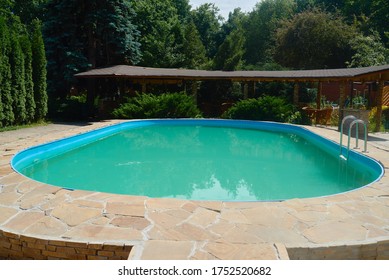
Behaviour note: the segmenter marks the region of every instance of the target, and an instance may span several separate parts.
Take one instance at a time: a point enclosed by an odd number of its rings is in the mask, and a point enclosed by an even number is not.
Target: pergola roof
[[[389,81],[389,65],[355,68],[330,69],[312,70],[268,71],[215,71],[199,70],[179,69],[157,68],[152,68],[124,65],[117,65],[115,66],[91,70],[74,75],[78,78],[124,78],[136,80],[159,81],[163,80],[168,81],[197,80],[222,80],[245,81],[289,81],[293,82],[300,81],[357,81],[361,82],[382,80]]]

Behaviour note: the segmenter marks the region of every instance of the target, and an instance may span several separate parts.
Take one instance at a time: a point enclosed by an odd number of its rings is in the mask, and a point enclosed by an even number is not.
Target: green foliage
[[[46,68],[47,60],[46,60],[44,44],[41,29],[41,22],[38,20],[33,20],[32,25],[31,37],[32,45],[32,71],[33,87],[34,97],[36,108],[34,118],[37,121],[42,121],[48,112],[48,106],[47,83],[47,72]]]
[[[39,105],[41,104],[36,95],[36,84],[39,88],[39,82],[35,83],[35,79],[43,81],[45,86],[46,68],[45,52],[44,54],[42,35],[39,29],[29,33],[27,26],[21,23],[19,17],[11,14],[6,16],[0,16],[0,127],[3,127],[31,123],[37,120],[36,113],[40,111]],[[42,48],[40,54],[43,61],[41,68],[44,70],[36,74],[34,66],[37,62],[37,58],[33,51],[37,48]],[[38,44],[34,37],[40,35],[41,44]],[[47,103],[46,106],[46,112],[43,112],[39,120],[43,119],[47,111]]]
[[[279,97],[269,96],[264,96],[259,98],[253,99],[249,99],[243,100],[237,103],[227,111],[223,115],[224,118],[237,119],[258,120],[267,121],[286,122],[290,120],[297,122],[299,118],[295,113],[293,106],[288,103],[285,99]]]
[[[0,16],[0,126],[8,126],[14,124],[13,101],[11,90],[11,68],[9,58],[11,50],[10,34],[5,18]]]
[[[74,74],[91,68],[100,67],[116,64],[137,64],[140,58],[138,37],[139,33],[133,24],[134,12],[128,0],[117,0],[113,1],[103,0],[84,1],[70,0],[53,0],[48,2],[45,8],[44,33],[46,52],[48,63],[48,89],[51,97],[65,97],[74,83]]]
[[[33,73],[32,64],[32,49],[30,40],[27,34],[24,34],[20,39],[21,46],[24,57],[24,72],[25,98],[26,118],[26,122],[31,122],[35,120],[35,113],[36,107],[34,95]]]
[[[242,34],[242,29],[236,29],[229,34],[225,40],[220,46],[215,56],[214,61],[213,69],[217,70],[232,71],[237,70],[241,67],[242,59],[244,52],[243,45],[244,47],[244,38]]]
[[[49,114],[51,118],[58,120],[65,121],[76,121],[85,120],[87,117],[87,112],[86,95],[82,95],[78,96],[71,96],[64,99],[56,99],[55,101],[51,101],[50,110]]]
[[[219,9],[213,4],[208,3],[201,5],[196,9],[192,11],[192,19],[198,30],[202,41],[206,49],[207,55],[209,58],[213,58],[217,51],[220,40],[220,29],[221,27],[220,22],[222,18],[218,15]]]
[[[161,95],[145,94],[141,94],[133,98],[130,98],[118,108],[113,111],[113,116],[117,118],[142,119],[151,118],[191,118],[200,117],[201,113],[194,102],[193,97],[187,95],[183,93],[166,93]]]
[[[381,65],[385,64],[389,62],[389,50],[384,47],[379,36],[378,32],[373,32],[371,35],[367,36],[360,34],[353,38],[350,42],[352,48],[354,52],[355,52],[350,61],[346,63],[348,67],[364,67]]]
[[[26,90],[25,79],[24,56],[21,48],[19,38],[14,30],[11,34],[11,45],[12,47],[9,59],[10,57],[11,75],[12,73],[11,82],[11,94],[13,98],[13,110],[15,117],[15,122],[17,125],[25,123],[27,119],[26,108]]]
[[[341,68],[345,67],[345,62],[349,60],[352,52],[351,50],[350,41],[356,34],[354,27],[347,25],[342,18],[320,10],[314,9],[297,14],[294,18],[289,21],[285,22],[283,26],[277,30],[276,37],[275,60],[283,66],[301,69]]]
[[[136,23],[141,35],[140,40],[142,55],[141,64],[150,67],[179,67],[183,60],[182,50],[182,46],[184,38],[184,30],[179,20],[179,16],[176,7],[172,5],[171,0],[159,0],[155,1],[145,0],[140,0],[132,3],[136,14],[135,19]]]
[[[263,63],[268,62],[271,55],[271,50],[274,45],[273,35],[284,20],[289,19],[295,14],[296,6],[295,0],[265,0],[257,3],[253,11],[249,13],[248,17],[243,26],[246,34],[246,42],[245,47],[247,50],[244,57],[247,64],[255,65],[259,63]]]
[[[199,34],[193,22],[187,24],[185,31],[185,37],[183,45],[183,52],[184,56],[183,67],[190,69],[199,69],[206,64],[207,61],[205,48],[201,41]]]

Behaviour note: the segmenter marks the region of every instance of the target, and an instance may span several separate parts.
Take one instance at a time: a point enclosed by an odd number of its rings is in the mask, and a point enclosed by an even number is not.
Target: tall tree
[[[18,32],[20,28],[16,28],[13,26],[10,38],[12,48],[10,55],[11,77],[11,93],[13,100],[13,110],[15,117],[15,124],[21,124],[25,123],[27,119],[26,108],[26,91],[24,77],[25,79],[24,56],[21,47]]]
[[[199,32],[201,40],[206,49],[208,58],[213,58],[216,53],[221,40],[220,38],[221,34],[220,31],[222,18],[219,14],[219,9],[213,4],[207,3],[202,5],[201,5],[196,9],[192,11],[192,17],[193,21],[197,28]]]
[[[35,120],[35,112],[36,106],[34,96],[34,86],[33,82],[32,63],[32,49],[30,39],[27,33],[21,36],[20,39],[21,48],[24,56],[24,82],[26,95],[25,93],[26,100],[25,102],[26,114],[26,122],[30,123]]]
[[[270,51],[274,45],[273,36],[274,33],[280,25],[283,20],[290,19],[295,14],[296,6],[295,0],[262,0],[264,1],[258,2],[254,10],[248,14],[248,18],[244,26],[246,37],[246,49],[247,51],[245,57],[246,63],[253,65],[265,63],[272,59]]]
[[[31,27],[32,27],[31,33],[32,51],[32,71],[33,87],[34,97],[36,108],[34,118],[37,121],[42,121],[48,112],[47,80],[47,73],[46,66],[47,62],[46,58],[43,38],[41,30],[41,22],[37,19],[32,21]]]
[[[345,63],[351,58],[352,52],[350,41],[356,34],[355,28],[346,24],[341,18],[320,10],[304,11],[297,15],[292,19],[284,23],[283,27],[278,29],[276,35],[275,60],[283,66],[299,69],[336,68],[346,67]]]
[[[14,120],[13,107],[13,100],[11,92],[11,68],[9,60],[9,56],[11,51],[10,37],[9,30],[4,17],[0,16],[0,108],[0,126],[8,126],[13,124]]]
[[[381,65],[389,63],[389,50],[385,48],[380,39],[378,32],[373,32],[371,35],[367,36],[360,34],[351,39],[350,43],[354,53],[350,61],[346,63],[348,67],[365,67]]]
[[[225,40],[220,46],[215,56],[214,61],[213,69],[217,70],[232,71],[238,70],[241,67],[242,59],[244,52],[244,41],[243,32],[238,28],[230,33]]]
[[[184,61],[182,67],[190,69],[198,69],[203,68],[207,61],[205,48],[201,41],[199,33],[194,23],[191,22],[186,25],[185,32],[185,37],[184,41],[183,48]]]
[[[136,14],[135,20],[141,35],[140,39],[142,55],[141,65],[152,67],[180,67],[183,61],[182,48],[184,37],[184,32],[176,7],[173,5],[171,0],[140,0],[133,3]]]
[[[14,14],[20,17],[21,21],[25,24],[30,24],[32,20],[37,18],[41,19],[43,15],[43,4],[47,3],[50,0],[12,0],[13,4],[12,10]]]
[[[45,7],[44,34],[48,64],[49,93],[65,97],[74,81],[74,74],[87,69],[121,63],[130,64],[135,64],[139,62],[140,56],[138,38],[138,31],[133,23],[134,13],[129,0],[117,0],[113,1],[103,0],[50,0]],[[64,82],[59,84],[60,79]]]

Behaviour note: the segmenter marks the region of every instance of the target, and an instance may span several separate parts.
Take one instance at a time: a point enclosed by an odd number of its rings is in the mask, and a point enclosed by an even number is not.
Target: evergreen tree
[[[43,39],[41,31],[41,24],[39,20],[33,20],[32,25],[31,37],[32,47],[32,71],[33,87],[34,99],[36,107],[34,118],[37,121],[43,120],[46,115],[48,111],[48,104],[47,88],[46,79],[47,73],[46,66],[47,62],[46,59]]]
[[[11,76],[11,94],[13,98],[13,110],[15,117],[15,124],[23,124],[27,120],[26,107],[26,91],[24,79],[25,77],[24,60],[24,56],[21,48],[18,34],[16,30],[20,28],[13,27],[10,38],[12,48],[10,54]]]
[[[35,112],[36,106],[34,98],[34,89],[32,73],[32,54],[31,43],[29,38],[27,34],[24,34],[20,39],[22,50],[24,57],[24,80],[26,95],[26,100],[25,104],[26,110],[26,122],[30,123],[35,120]]]
[[[48,80],[49,92],[54,96],[65,97],[75,81],[74,74],[92,68],[116,64],[136,64],[140,58],[138,38],[138,32],[132,21],[134,14],[129,0],[117,0],[113,1],[103,0],[78,1],[74,0],[52,0],[47,3],[45,10],[44,33],[46,52],[48,63]]]
[[[220,31],[221,26],[220,23],[222,17],[218,15],[219,9],[213,4],[207,3],[200,6],[196,9],[192,11],[192,15],[193,21],[200,35],[201,40],[206,50],[208,58],[213,58],[217,51],[220,41],[221,34]]]
[[[11,93],[11,68],[10,64],[9,57],[11,50],[10,37],[9,30],[5,18],[0,16],[0,98],[2,105],[2,109],[0,112],[0,126],[8,126],[13,124],[15,119],[13,111],[13,97]]]
[[[242,59],[244,52],[244,41],[243,32],[238,28],[230,33],[225,40],[220,46],[215,56],[213,68],[216,70],[233,71],[238,70],[242,63]]]
[[[200,69],[205,65],[207,60],[206,55],[206,51],[204,46],[201,41],[199,34],[196,27],[192,21],[185,27],[185,37],[184,41],[183,50],[185,58],[183,66],[184,68],[193,69]]]

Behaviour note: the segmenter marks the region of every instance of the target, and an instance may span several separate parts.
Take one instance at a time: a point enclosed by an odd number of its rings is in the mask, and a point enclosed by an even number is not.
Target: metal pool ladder
[[[359,134],[358,124],[362,124],[364,127],[364,148],[363,152],[367,152],[367,125],[363,120],[359,119],[352,115],[351,115],[344,117],[341,124],[340,139],[340,152],[339,154],[342,159],[347,160],[348,160],[349,156],[350,147],[350,143],[352,127],[356,124],[356,135],[355,133],[356,139],[356,147],[354,148],[358,148],[358,144]],[[346,158],[343,154],[342,151],[343,145],[342,147],[343,133],[343,129],[345,121],[349,119],[351,119],[351,122],[348,131],[348,140],[347,151]]]

